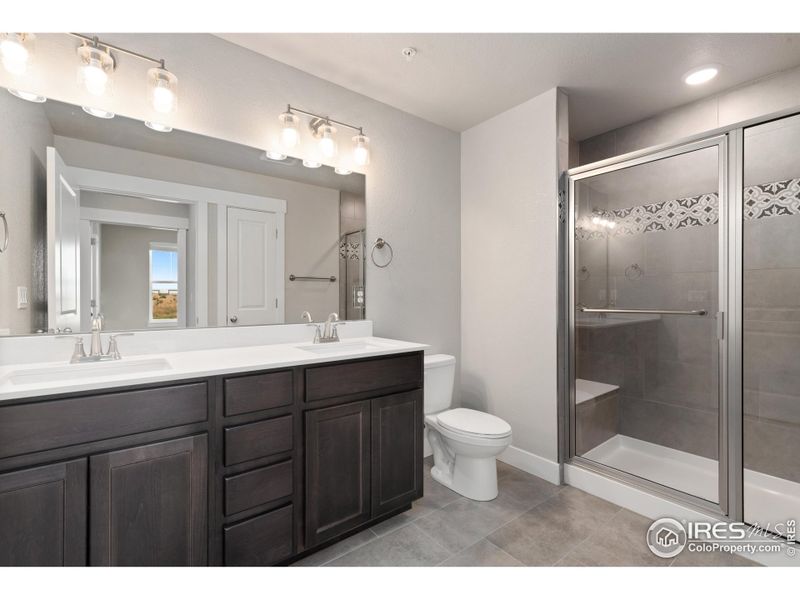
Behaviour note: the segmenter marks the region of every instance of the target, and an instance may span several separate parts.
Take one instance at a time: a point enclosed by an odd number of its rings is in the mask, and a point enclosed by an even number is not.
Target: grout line
[[[356,550],[361,548],[366,545],[380,538],[370,529],[365,530],[373,534],[373,538],[366,541],[354,547],[347,551],[337,555],[322,563],[317,566],[325,566],[334,561]],[[336,544],[338,544],[350,538],[345,538]]]

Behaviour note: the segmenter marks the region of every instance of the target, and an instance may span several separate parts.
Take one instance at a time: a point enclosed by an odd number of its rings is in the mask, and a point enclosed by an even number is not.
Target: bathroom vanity
[[[0,565],[275,565],[288,563],[300,556],[409,508],[412,501],[422,496],[423,392],[423,345],[369,337],[326,349],[287,344],[179,352],[146,359],[167,361],[169,369],[64,382],[28,383],[21,378],[15,394],[8,381],[25,375],[25,369],[2,368],[0,380]],[[51,393],[59,387],[68,393]]]

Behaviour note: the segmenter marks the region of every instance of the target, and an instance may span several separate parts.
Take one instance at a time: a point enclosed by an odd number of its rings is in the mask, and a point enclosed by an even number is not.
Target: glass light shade
[[[302,163],[304,167],[309,168],[315,169],[321,167],[321,163],[316,161],[308,160],[303,160]]]
[[[171,132],[173,128],[169,125],[152,121],[144,121],[145,126],[152,130],[159,132],[166,133]]]
[[[334,170],[336,174],[343,175],[349,175],[353,172],[351,170],[341,167],[335,167],[335,169]]]
[[[281,161],[286,159],[287,155],[283,153],[276,151],[270,150],[264,151],[264,157],[270,160],[277,161]]]
[[[44,96],[30,92],[9,88],[8,87],[8,91],[13,95],[21,99],[32,102],[37,103],[43,103],[48,99]]]
[[[29,61],[33,52],[33,35],[21,33],[4,33],[0,39],[0,56],[4,69],[13,75],[21,75],[25,73],[27,69]]]
[[[109,91],[112,83],[112,76],[114,68],[114,60],[109,51],[97,47],[85,45],[78,47],[77,51],[80,61],[78,72],[79,83],[93,96],[103,96]]]
[[[177,110],[177,92],[178,80],[175,75],[163,68],[157,67],[148,70],[148,99],[154,110],[163,114],[171,113]]]
[[[295,115],[291,113],[286,112],[279,115],[279,120],[281,124],[281,143],[284,149],[290,150],[296,147],[299,142],[299,132],[297,126],[299,122],[299,118]]]
[[[96,108],[88,106],[82,106],[83,111],[92,116],[99,118],[106,119],[110,119],[115,117],[115,113],[101,109]]]
[[[329,124],[324,124],[319,127],[318,132],[320,138],[318,143],[320,150],[325,157],[332,158],[336,156],[338,150],[338,146],[335,137],[337,130],[336,128]]]
[[[353,153],[353,159],[356,165],[364,166],[369,164],[370,160],[369,137],[360,134],[353,137],[352,140],[354,144]]]

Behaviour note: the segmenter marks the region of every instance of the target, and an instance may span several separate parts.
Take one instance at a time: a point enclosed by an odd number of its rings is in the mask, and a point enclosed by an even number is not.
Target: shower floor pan
[[[584,458],[713,502],[718,502],[718,465],[716,461],[623,435],[615,436],[584,454]],[[744,473],[744,514],[746,522],[766,527],[792,519],[800,519],[800,484],[745,468]]]

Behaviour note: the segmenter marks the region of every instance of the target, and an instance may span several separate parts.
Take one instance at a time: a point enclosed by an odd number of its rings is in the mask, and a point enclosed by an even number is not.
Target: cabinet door
[[[0,566],[80,566],[86,564],[86,459],[27,469],[0,475]]]
[[[414,500],[422,496],[423,462],[423,396],[422,389],[373,399],[371,408],[372,430],[371,470],[372,476],[372,516],[376,517],[409,504]]]
[[[207,435],[196,436],[131,448],[90,457],[90,485],[91,503],[90,526],[90,557],[92,565],[127,566],[194,566],[207,564]]]
[[[370,518],[370,497],[369,492],[370,400],[365,400],[342,405],[307,411],[305,415],[306,437],[306,481],[305,494],[306,500],[305,535],[306,547],[310,548],[362,524]]]

